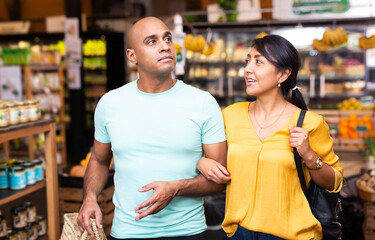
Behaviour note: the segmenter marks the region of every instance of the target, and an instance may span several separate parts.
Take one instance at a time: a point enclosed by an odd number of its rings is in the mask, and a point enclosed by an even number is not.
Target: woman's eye
[[[264,63],[260,60],[256,60],[256,62],[259,64],[261,64]]]
[[[250,61],[249,60],[245,60],[245,67]]]

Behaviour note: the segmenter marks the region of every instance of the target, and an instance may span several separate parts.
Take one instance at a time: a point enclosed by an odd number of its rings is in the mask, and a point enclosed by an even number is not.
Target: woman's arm
[[[321,157],[315,152],[314,152],[310,146],[309,138],[309,134],[308,130],[298,127],[289,127],[290,135],[290,146],[296,148],[299,154],[303,160],[308,169],[312,179],[318,185],[330,191],[335,190],[336,181],[335,180],[335,172],[332,167],[327,164],[323,162],[321,168],[316,168],[318,158]]]
[[[206,157],[202,157],[199,161],[197,165],[197,169],[201,172],[201,174],[209,180],[216,182],[214,183],[223,184],[228,182],[231,180],[230,175],[230,174],[225,167],[218,162],[212,159]]]

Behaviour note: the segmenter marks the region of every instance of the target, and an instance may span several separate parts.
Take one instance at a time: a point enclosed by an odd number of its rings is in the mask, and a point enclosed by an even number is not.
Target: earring
[[[280,87],[281,87],[281,84],[279,82],[277,86]]]

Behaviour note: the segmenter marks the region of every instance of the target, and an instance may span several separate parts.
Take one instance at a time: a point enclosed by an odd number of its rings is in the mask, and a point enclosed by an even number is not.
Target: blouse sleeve
[[[330,135],[329,131],[329,127],[322,116],[318,115],[317,124],[315,128],[310,132],[310,145],[313,151],[317,153],[317,155],[321,157],[323,162],[330,166],[334,168],[335,176],[335,187],[333,192],[337,192],[341,189],[343,180],[343,169],[340,164],[338,156],[334,153],[333,148],[333,140]]]

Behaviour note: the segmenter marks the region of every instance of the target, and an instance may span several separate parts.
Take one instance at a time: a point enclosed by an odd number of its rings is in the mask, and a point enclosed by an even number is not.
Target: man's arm
[[[167,206],[172,199],[176,196],[198,196],[209,195],[225,189],[225,184],[220,185],[208,180],[203,175],[199,175],[193,179],[179,180],[167,182],[163,181],[153,182],[139,189],[140,192],[145,192],[153,190],[153,195],[144,202],[137,206],[135,210],[138,214],[135,220],[139,220],[151,214],[155,214]],[[227,153],[227,146],[226,141],[214,144],[204,144],[203,149],[206,157],[212,159],[217,160],[221,164],[226,167]],[[147,209],[142,209],[147,207]]]
[[[100,228],[102,228],[101,221],[102,223],[102,214],[100,209],[97,203],[97,198],[100,193],[103,189],[105,185],[108,178],[109,167],[112,156],[111,148],[111,144],[107,143],[101,143],[95,140],[94,141],[93,149],[84,177],[84,189],[83,203],[80,209],[78,217],[77,222],[82,233],[85,229],[93,238],[94,234],[89,221],[90,217],[96,219],[96,225]]]

